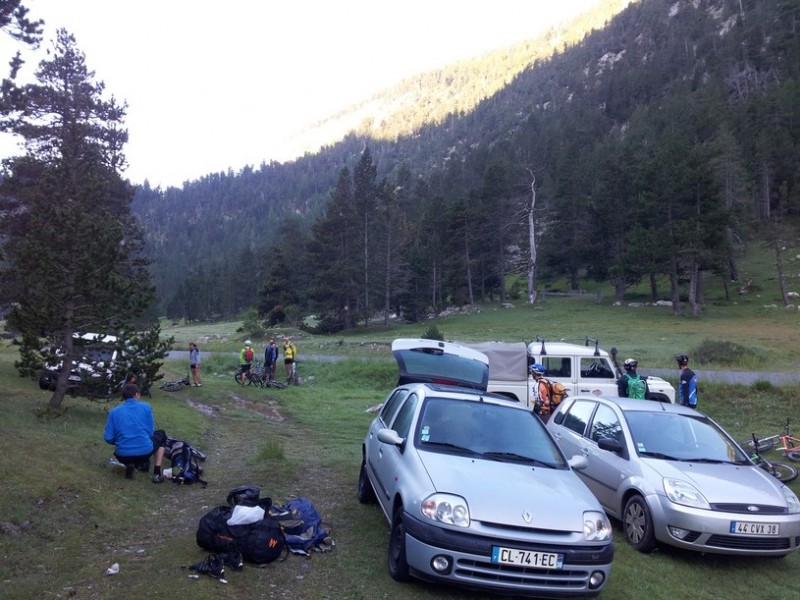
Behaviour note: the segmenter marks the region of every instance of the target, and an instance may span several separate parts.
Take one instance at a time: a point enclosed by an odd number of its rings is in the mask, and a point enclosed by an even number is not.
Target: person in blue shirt
[[[680,404],[694,408],[696,408],[698,398],[697,395],[697,376],[694,371],[688,367],[689,357],[685,354],[676,355],[676,360],[681,372],[679,384],[679,400]]]
[[[270,381],[275,379],[275,375],[279,352],[277,345],[273,337],[271,338],[268,345],[266,346],[265,351],[264,365],[267,376]]]
[[[112,409],[109,413],[104,433],[104,441],[115,446],[114,456],[125,465],[125,478],[132,479],[136,469],[148,471],[150,457],[154,455],[153,483],[162,483],[164,479],[161,468],[165,451],[166,435],[164,431],[155,429],[155,421],[152,410],[149,404],[141,400],[140,389],[136,384],[128,383],[123,386],[122,391],[124,402]]]
[[[189,346],[189,356],[190,370],[192,375],[193,385],[201,388],[202,384],[199,373],[200,363],[200,352],[196,343],[190,341]]]

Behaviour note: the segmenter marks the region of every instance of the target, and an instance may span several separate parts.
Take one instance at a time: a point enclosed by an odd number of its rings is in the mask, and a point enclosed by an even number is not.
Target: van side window
[[[614,372],[606,359],[599,357],[590,357],[588,358],[581,358],[580,371],[583,378],[602,379],[615,379]]]
[[[545,376],[556,377],[563,377],[568,378],[572,376],[572,361],[570,357],[546,356],[542,356],[542,363],[546,370],[545,372]]]

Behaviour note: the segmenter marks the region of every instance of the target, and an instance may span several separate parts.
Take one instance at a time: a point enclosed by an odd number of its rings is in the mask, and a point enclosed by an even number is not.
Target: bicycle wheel
[[[172,381],[164,383],[159,386],[163,391],[169,392],[173,392],[181,390],[184,386],[183,379],[178,381]]]
[[[777,462],[768,462],[764,461],[758,466],[761,466],[769,473],[778,479],[782,482],[787,483],[795,480],[798,476],[798,469],[785,463]]]
[[[774,447],[775,443],[775,439],[771,437],[767,438],[758,439],[758,448],[759,452],[764,452],[770,450]],[[755,451],[755,446],[752,438],[739,442],[739,445],[745,450],[749,452]]]
[[[244,379],[243,374],[244,376],[243,372],[239,371],[234,376],[235,381],[240,385],[242,386],[246,385]]]
[[[788,459],[794,462],[800,462],[800,448],[789,451],[785,453],[785,455]]]
[[[271,380],[266,384],[268,387],[272,387],[278,389],[284,389],[287,387],[286,384],[281,383],[276,380]]]

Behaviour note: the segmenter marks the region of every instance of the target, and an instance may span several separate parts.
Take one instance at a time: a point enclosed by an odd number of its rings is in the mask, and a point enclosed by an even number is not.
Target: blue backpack
[[[295,554],[308,555],[313,551],[322,551],[332,548],[334,544],[327,529],[323,524],[321,517],[311,501],[302,497],[293,499],[282,505],[273,505],[270,511],[270,515],[276,517],[281,523],[286,543],[290,551]]]
[[[167,446],[167,453],[172,465],[172,481],[177,484],[182,485],[187,485],[195,483],[200,483],[204,487],[208,484],[201,476],[203,472],[203,467],[199,465],[197,458],[200,453],[194,450],[190,444],[186,441],[170,439]]]

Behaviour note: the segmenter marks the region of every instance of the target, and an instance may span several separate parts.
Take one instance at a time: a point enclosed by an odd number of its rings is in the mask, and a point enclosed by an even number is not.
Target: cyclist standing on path
[[[296,360],[297,354],[297,349],[288,336],[284,336],[283,341],[283,348],[284,362],[286,371],[287,381],[288,385],[292,383],[292,377],[293,365]]]
[[[245,384],[254,359],[254,353],[251,347],[252,343],[249,339],[245,341],[245,345],[240,352],[240,371],[242,374],[242,380]]]
[[[697,401],[697,376],[695,372],[688,367],[689,357],[685,354],[681,354],[676,356],[677,363],[681,371],[678,391],[680,404],[696,409]]]
[[[645,399],[649,399],[649,392],[647,384],[647,377],[639,375],[637,372],[638,360],[631,358],[627,358],[624,362],[625,373],[617,380],[618,390],[618,396],[623,397]]]
[[[192,376],[192,382],[195,387],[200,387],[202,384],[199,373],[200,363],[201,362],[199,349],[196,343],[190,341],[189,346],[189,363]]]
[[[273,337],[265,348],[264,367],[269,382],[275,379],[275,372],[279,353],[277,345]]]
[[[529,366],[529,371],[533,379],[532,389],[534,400],[534,407],[533,411],[543,422],[547,422],[550,416],[551,410],[551,402],[550,393],[551,385],[548,379],[544,378],[545,368],[541,363],[536,363]]]

